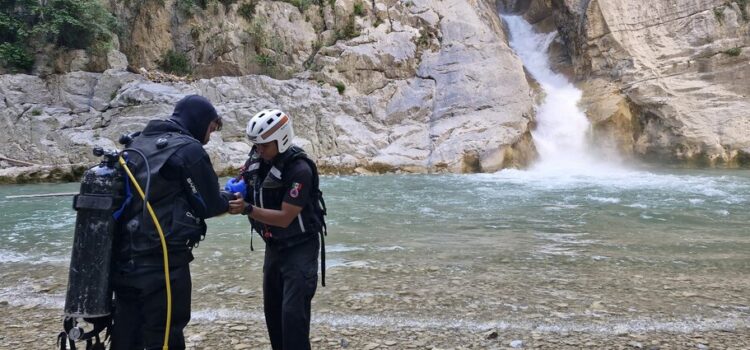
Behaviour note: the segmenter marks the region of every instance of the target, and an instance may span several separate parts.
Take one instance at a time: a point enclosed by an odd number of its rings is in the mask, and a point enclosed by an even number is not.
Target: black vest
[[[245,164],[242,175],[247,184],[248,196],[252,204],[258,207],[277,210],[281,209],[282,202],[286,192],[290,189],[291,183],[284,179],[284,172],[294,161],[304,161],[311,166],[313,177],[317,176],[316,167],[301,148],[293,146],[277,157],[272,164],[264,164],[254,148]],[[321,224],[315,213],[314,205],[316,188],[310,188],[311,196],[300,213],[287,228],[267,225],[250,218],[250,223],[255,231],[259,233],[266,243],[282,246],[289,246],[306,240],[321,232]]]
[[[187,195],[180,180],[168,180],[161,176],[160,171],[174,153],[186,145],[198,141],[191,137],[177,133],[162,133],[154,135],[138,135],[127,148],[141,151],[148,159],[148,171],[142,156],[133,151],[128,151],[126,156],[128,166],[145,193],[148,180],[150,178],[148,201],[153,209],[165,236],[170,256],[187,256],[192,248],[206,235],[206,223],[194,214],[187,200]],[[117,254],[119,260],[134,260],[150,261],[150,257],[161,257],[162,253],[160,237],[150,215],[143,211],[143,201],[131,183],[132,198],[120,220],[120,234]],[[175,259],[170,265],[185,263],[184,259]],[[154,261],[160,263],[158,259]]]

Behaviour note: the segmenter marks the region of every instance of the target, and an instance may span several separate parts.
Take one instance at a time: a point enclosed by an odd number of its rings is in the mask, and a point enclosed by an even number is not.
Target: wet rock
[[[641,349],[643,348],[643,344],[639,342],[635,341],[632,341],[628,342],[628,344],[629,346],[634,348]]]
[[[498,338],[498,332],[496,330],[492,330],[485,332],[484,335],[483,335],[485,339],[489,339],[489,340]]]
[[[596,301],[591,304],[590,308],[595,311],[603,311],[606,309],[604,305],[601,301]]]

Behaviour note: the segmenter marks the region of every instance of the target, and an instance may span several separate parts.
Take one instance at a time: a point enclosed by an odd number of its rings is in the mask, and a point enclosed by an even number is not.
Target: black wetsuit
[[[209,157],[194,134],[205,135],[208,125],[202,127],[189,123],[204,116],[194,116],[176,109],[173,120],[152,120],[129,147],[142,151],[148,159],[151,170],[151,187],[149,200],[159,220],[166,238],[169,254],[172,308],[169,349],[185,349],[183,329],[190,320],[191,284],[189,262],[193,260],[192,248],[206,233],[204,219],[227,212],[231,194],[219,192],[218,180]],[[113,284],[115,295],[114,327],[112,333],[112,350],[147,349],[162,349],[166,323],[166,293],[161,244],[151,217],[142,215],[142,202],[133,188],[133,196],[119,222],[120,226],[114,245]],[[143,161],[135,152],[127,152],[128,163],[144,191],[147,174]],[[161,140],[167,140],[166,145],[154,146]]]

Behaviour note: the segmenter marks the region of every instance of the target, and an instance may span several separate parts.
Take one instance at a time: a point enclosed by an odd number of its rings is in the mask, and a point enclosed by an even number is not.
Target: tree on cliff
[[[18,71],[24,72],[30,71],[34,64],[34,54],[48,44],[52,44],[56,47],[71,49],[89,49],[108,44],[117,26],[116,19],[96,0],[0,0],[0,68],[13,72]]]

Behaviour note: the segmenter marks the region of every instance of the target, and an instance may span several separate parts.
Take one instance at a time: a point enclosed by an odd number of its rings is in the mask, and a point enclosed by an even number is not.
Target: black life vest
[[[292,185],[284,179],[284,173],[293,162],[300,161],[305,161],[312,170],[312,185],[309,199],[296,219],[286,228],[268,225],[248,217],[254,231],[258,233],[266,243],[280,247],[292,246],[305,241],[316,236],[320,236],[321,267],[322,285],[325,286],[325,249],[324,238],[327,234],[327,227],[325,223],[326,207],[319,185],[319,173],[316,165],[300,147],[293,146],[275,159],[265,177],[261,178],[260,172],[262,164],[262,160],[254,146],[251,151],[241,174],[245,182],[251,204],[263,208],[280,210],[285,195]]]
[[[143,158],[135,152],[125,150],[128,165],[144,191],[150,174],[150,187],[147,198],[153,209],[164,232],[170,256],[189,252],[206,234],[206,225],[203,219],[194,214],[179,180],[167,180],[159,173],[171,156],[181,148],[198,140],[179,133],[162,133],[152,135],[142,134],[133,139],[127,148],[141,151],[148,159],[148,170]],[[143,202],[137,194],[128,205],[120,220],[120,227],[117,248],[118,260],[154,255],[161,256],[161,245],[159,235],[153,221],[148,213],[143,213]],[[184,259],[170,260],[170,265],[185,263]]]

